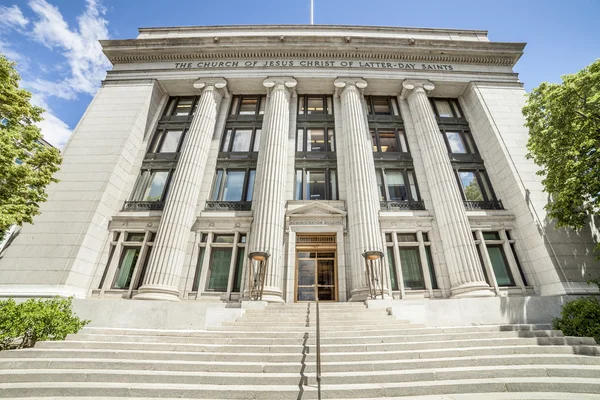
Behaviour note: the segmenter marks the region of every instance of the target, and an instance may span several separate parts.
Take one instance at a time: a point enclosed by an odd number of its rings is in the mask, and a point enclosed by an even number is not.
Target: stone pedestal
[[[376,251],[383,252],[383,246],[378,216],[379,210],[379,204],[371,138],[369,133],[367,116],[363,106],[362,91],[368,84],[363,79],[351,78],[338,78],[334,83],[336,90],[336,95],[340,96],[343,132],[345,144],[344,149],[344,165],[346,169],[347,189],[348,232],[350,239],[350,247],[352,271],[351,288],[351,301],[365,301],[368,291],[368,284],[365,277],[365,261],[362,254],[368,251]],[[385,287],[384,291],[388,294],[389,288]],[[382,259],[376,262],[386,262]],[[386,278],[385,284],[389,285]]]
[[[195,219],[197,203],[211,139],[213,135],[220,104],[225,91],[226,83],[225,79],[213,79],[194,82],[194,88],[202,90],[202,94],[195,112],[191,126],[187,134],[171,184],[143,283],[134,299],[179,301],[179,285],[184,258],[190,232]]]
[[[442,241],[442,245],[450,280],[452,297],[494,296],[485,280],[472,235],[462,199],[450,160],[431,105],[427,95],[427,91],[434,90],[434,86],[431,82],[422,80],[408,80],[403,82],[402,98],[407,100],[409,106],[422,154],[427,178],[432,196],[434,213],[437,220]]]
[[[287,160],[287,142],[289,133],[290,109],[290,101],[294,94],[294,88],[297,83],[295,79],[288,77],[275,77],[266,79],[263,83],[270,93],[264,117],[256,179],[257,183],[253,197],[253,213],[254,218],[249,245],[248,254],[255,252],[266,252],[270,254],[267,267],[267,272],[263,294],[263,300],[271,302],[283,302],[283,277],[284,273],[283,254],[283,242],[285,226],[285,211],[286,201],[285,196]]]

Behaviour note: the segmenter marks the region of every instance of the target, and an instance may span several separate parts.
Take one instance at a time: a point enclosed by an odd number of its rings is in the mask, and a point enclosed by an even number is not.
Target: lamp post
[[[250,300],[262,300],[263,292],[268,260],[271,255],[267,252],[256,251],[248,254],[249,262],[250,264],[248,269],[249,277],[248,281]]]
[[[365,259],[366,277],[369,287],[369,298],[376,299],[378,294],[381,293],[382,299],[384,298],[384,280],[385,276],[382,262],[383,254],[381,251],[365,251],[362,255]]]

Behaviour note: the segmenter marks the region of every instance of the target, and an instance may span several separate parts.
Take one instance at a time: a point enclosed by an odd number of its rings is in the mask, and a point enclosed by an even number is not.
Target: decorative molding
[[[108,51],[107,58],[114,64],[160,62],[195,61],[203,60],[244,59],[264,59],[275,58],[308,59],[360,60],[410,62],[487,65],[512,67],[516,63],[517,57],[472,56],[439,54],[373,52],[347,52],[325,51],[247,51],[211,52],[161,53],[148,49],[148,54],[131,54],[115,55]]]
[[[406,99],[413,93],[419,90],[423,90],[426,93],[435,89],[435,85],[431,81],[427,80],[405,80],[402,84],[402,90],[399,96],[403,99]]]

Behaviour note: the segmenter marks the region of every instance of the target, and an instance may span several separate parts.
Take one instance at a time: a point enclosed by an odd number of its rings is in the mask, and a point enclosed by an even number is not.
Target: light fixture
[[[248,254],[248,257],[254,261],[264,261],[269,258],[270,254],[266,252],[262,252],[256,251],[258,252],[253,252]]]
[[[377,260],[383,257],[383,253],[379,251],[367,251],[362,254],[365,259],[370,260]]]

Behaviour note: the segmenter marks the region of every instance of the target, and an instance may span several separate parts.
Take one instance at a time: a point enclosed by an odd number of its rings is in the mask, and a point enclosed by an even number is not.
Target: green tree
[[[544,176],[543,183],[546,192],[552,197],[546,208],[549,217],[556,220],[556,227],[570,227],[578,230],[584,226],[590,214],[597,214],[600,206],[600,59],[575,74],[562,76],[562,84],[543,83],[528,95],[527,105],[522,109],[530,135],[527,147],[529,151],[528,157],[543,168],[537,174]]]
[[[57,149],[45,146],[40,143],[41,133],[35,123],[42,120],[41,115],[44,110],[30,104],[31,93],[19,87],[20,77],[14,67],[14,63],[9,61],[4,55],[0,54],[0,240],[4,235],[5,231],[13,224],[21,225],[25,222],[32,222],[32,218],[39,213],[39,205],[47,199],[46,186],[51,182],[57,182],[52,176],[59,168],[61,161],[60,153]]]

